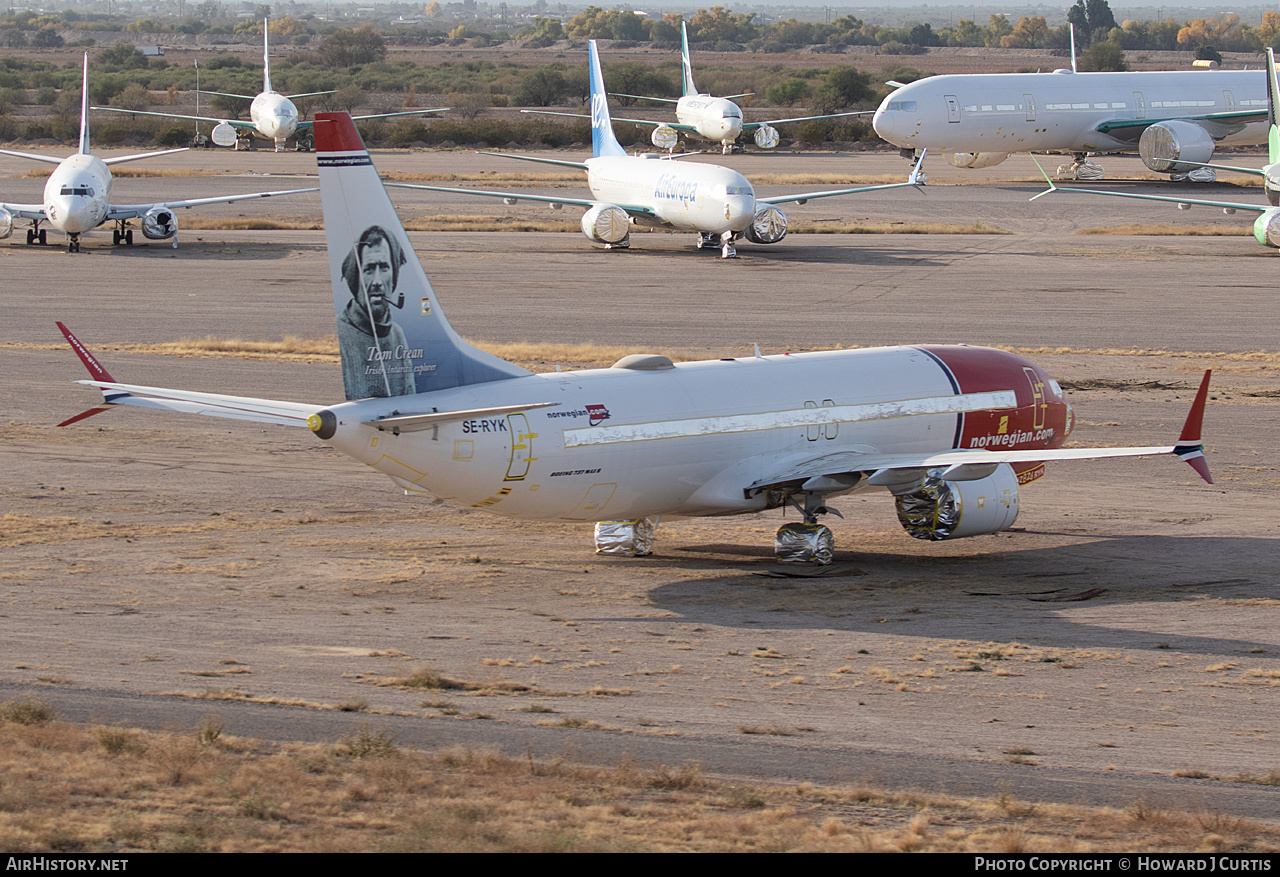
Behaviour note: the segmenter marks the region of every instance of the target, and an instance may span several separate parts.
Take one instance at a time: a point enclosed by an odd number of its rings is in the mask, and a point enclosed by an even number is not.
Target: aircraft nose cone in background
[[[730,229],[735,232],[740,232],[746,229],[756,215],[756,204],[753,192],[744,194],[729,194],[725,200],[725,217]]]
[[[713,117],[719,122],[719,131],[723,139],[735,139],[741,134],[743,122],[740,108],[728,101],[719,101],[713,111]]]
[[[895,113],[887,109],[888,101],[887,99],[877,110],[873,116],[872,125],[877,135],[890,143],[894,143],[893,136],[895,128]]]

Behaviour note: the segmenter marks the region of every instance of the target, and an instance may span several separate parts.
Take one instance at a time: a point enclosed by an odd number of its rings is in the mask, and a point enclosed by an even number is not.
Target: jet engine
[[[766,206],[758,211],[744,232],[745,236],[750,242],[760,244],[769,244],[779,242],[787,235],[788,223],[785,213],[773,206]]]
[[[13,229],[13,218],[11,213],[0,208],[0,239],[6,239],[11,236]]]
[[[764,149],[773,149],[780,143],[780,135],[776,129],[766,124],[762,124],[756,130],[754,134],[754,141],[757,147]]]
[[[172,210],[166,207],[158,206],[150,209],[143,217],[141,221],[141,230],[146,238],[152,240],[165,240],[174,237],[178,230],[176,219]]]
[[[1192,122],[1180,120],[1170,120],[1151,125],[1142,134],[1139,141],[1139,153],[1145,165],[1151,170],[1164,173],[1187,174],[1197,168],[1182,161],[1207,162],[1212,158],[1215,145],[1213,139],[1204,128]]]
[[[1008,158],[1009,153],[952,153],[950,161],[954,167],[960,168],[977,169],[990,167],[1000,164]]]
[[[1280,249],[1280,208],[1272,208],[1259,215],[1253,226],[1253,233],[1258,242],[1269,247]]]
[[[1018,483],[1016,475],[1008,464],[999,464],[991,475],[976,480],[954,481],[943,480],[941,469],[930,470],[917,489],[895,497],[899,521],[910,536],[923,540],[937,541],[998,532],[1014,525],[1018,511]]]
[[[597,204],[586,211],[581,220],[581,227],[584,234],[594,242],[609,244],[618,244],[628,237],[630,229],[630,218],[626,211],[615,205]]]
[[[667,125],[661,125],[653,129],[650,139],[653,145],[657,148],[670,151],[674,149],[678,143],[678,134],[677,130]]]

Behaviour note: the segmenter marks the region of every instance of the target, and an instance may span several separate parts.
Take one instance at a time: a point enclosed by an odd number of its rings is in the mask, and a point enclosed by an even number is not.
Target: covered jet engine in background
[[[752,221],[746,228],[744,234],[747,239],[753,243],[762,244],[770,244],[779,242],[786,236],[788,228],[788,221],[785,213],[776,207],[768,206],[758,211]]]
[[[918,539],[936,541],[1000,532],[1012,526],[1018,515],[1018,478],[1009,464],[999,464],[985,477],[969,480],[954,480],[957,474],[935,469],[928,472],[915,490],[897,495],[895,499],[899,521],[908,534]]]
[[[978,169],[990,167],[1000,164],[1009,157],[1009,153],[987,153],[951,153],[950,163],[955,167],[959,168]]]
[[[602,243],[610,247],[627,247],[631,223],[629,215],[623,208],[608,204],[596,204],[585,212],[581,220],[581,227],[584,234],[594,242]]]
[[[0,209],[0,240],[9,238],[13,230],[13,218],[11,213],[6,210]]]
[[[158,205],[148,210],[141,220],[141,229],[145,237],[150,240],[167,240],[173,238],[179,230],[173,210],[162,205]]]
[[[754,141],[757,147],[764,149],[773,149],[780,143],[780,135],[776,129],[767,124],[762,124],[756,130],[753,136]]]
[[[1214,170],[1183,162],[1205,163],[1211,160],[1215,147],[1215,141],[1204,128],[1192,122],[1180,120],[1170,120],[1151,125],[1143,131],[1139,141],[1139,154],[1145,165],[1153,171],[1172,174],[1175,179],[1189,179],[1196,182],[1212,182],[1217,178]]]

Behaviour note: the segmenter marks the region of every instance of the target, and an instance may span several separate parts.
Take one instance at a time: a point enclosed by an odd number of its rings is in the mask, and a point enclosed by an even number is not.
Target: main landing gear
[[[311,152],[314,148],[314,139],[312,133],[298,134],[295,143],[295,149],[299,152]]]
[[[122,246],[120,245],[132,246],[134,242],[133,239],[133,230],[125,228],[122,225],[119,229],[113,229],[113,246]]]
[[[1088,160],[1088,153],[1074,153],[1072,165],[1060,165],[1057,169],[1056,175],[1060,178],[1068,174],[1075,180],[1094,181],[1103,180],[1105,172],[1101,165]]]
[[[33,227],[27,230],[26,237],[26,241],[27,245],[47,245],[47,230],[39,228],[33,224]]]
[[[711,233],[700,233],[696,249],[714,249],[718,247],[721,249],[721,257],[725,259],[736,258],[736,250],[733,244],[735,237],[733,232],[728,231],[719,235]]]

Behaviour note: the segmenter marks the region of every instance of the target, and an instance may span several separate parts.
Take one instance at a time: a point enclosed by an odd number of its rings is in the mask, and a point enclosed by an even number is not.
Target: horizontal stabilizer
[[[399,415],[363,422],[363,425],[382,431],[389,431],[395,433],[421,431],[445,423],[473,419],[502,416],[509,413],[522,412],[542,408],[560,406],[560,402],[544,402],[531,404],[513,405],[408,415]]]

